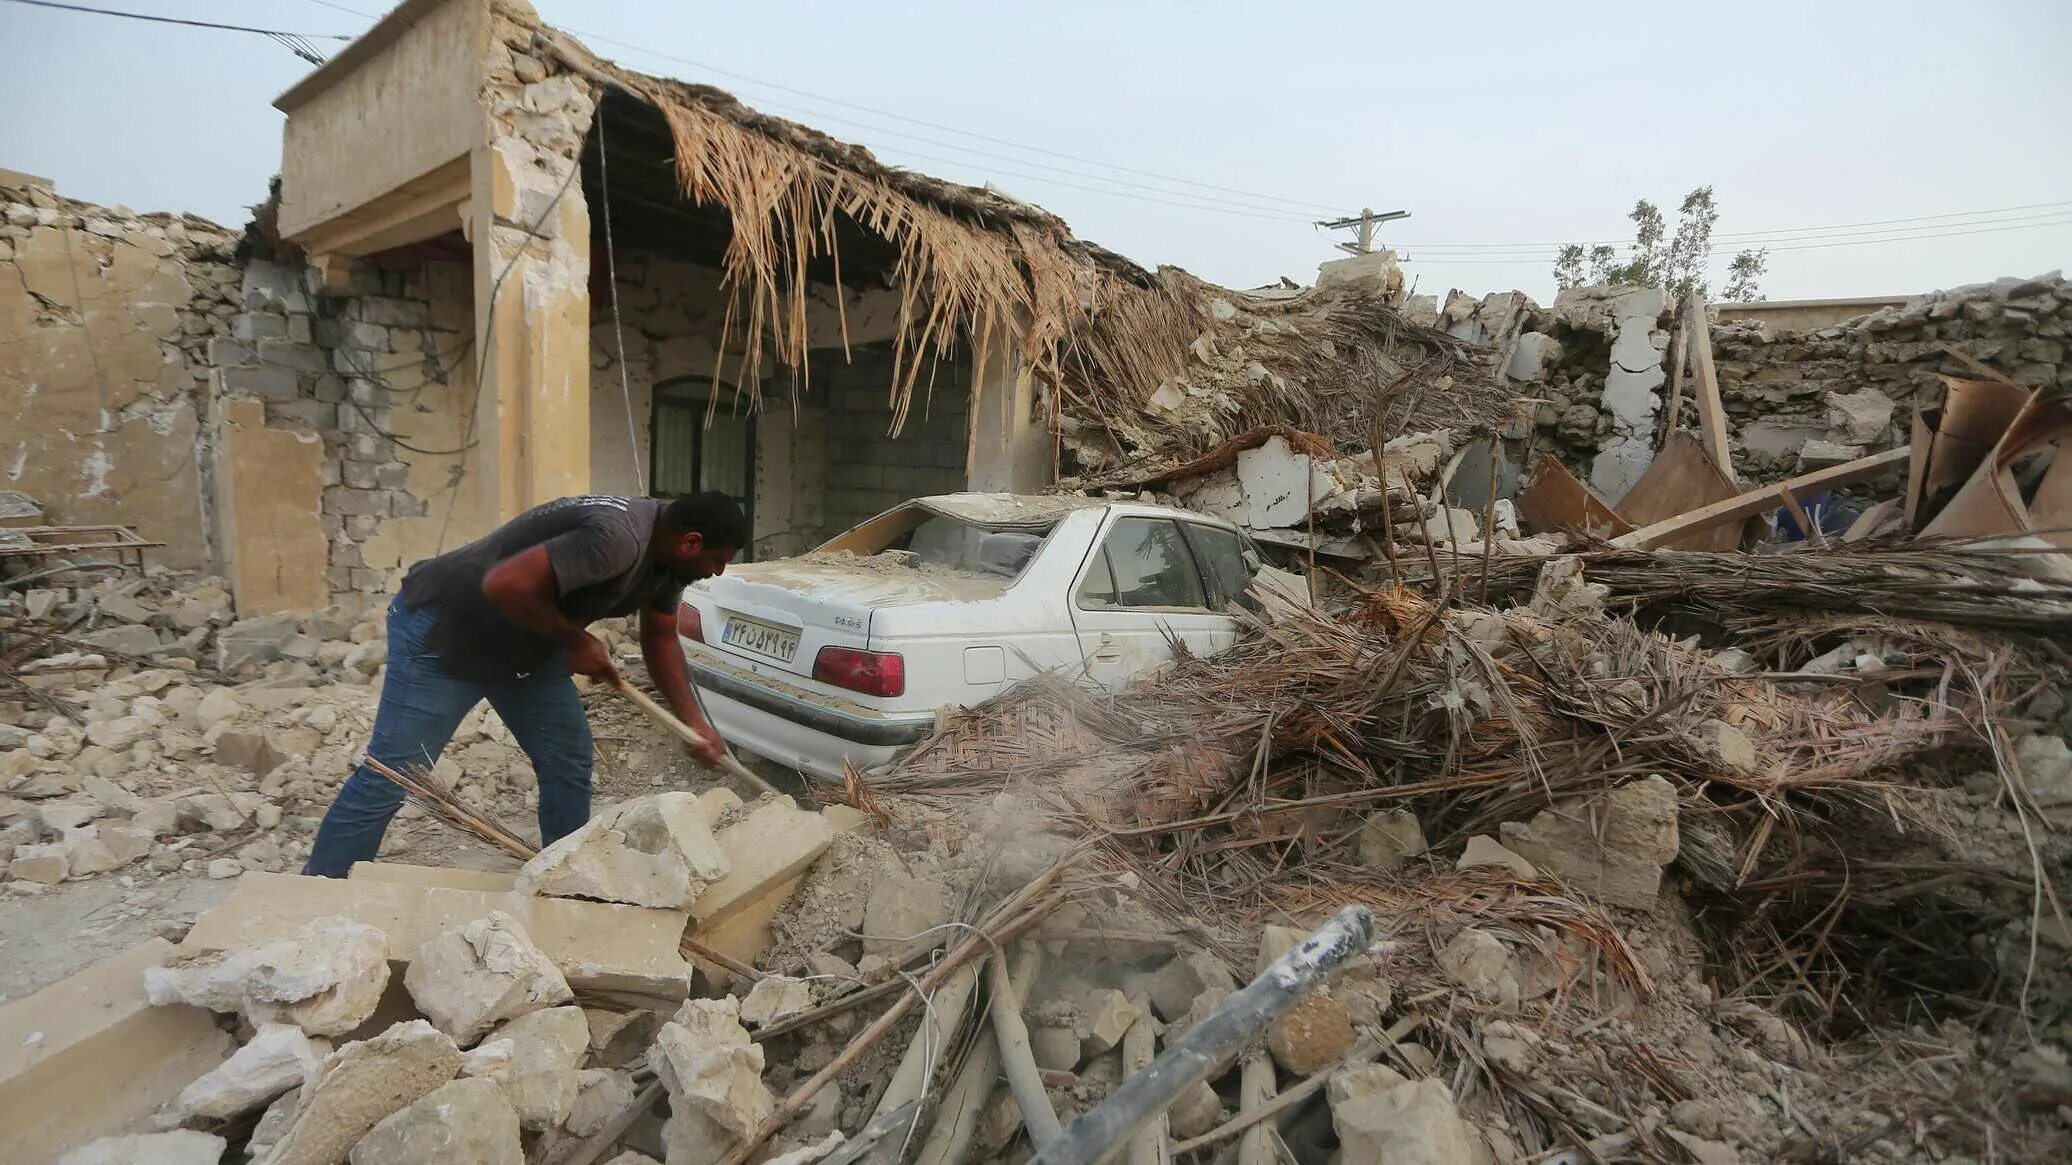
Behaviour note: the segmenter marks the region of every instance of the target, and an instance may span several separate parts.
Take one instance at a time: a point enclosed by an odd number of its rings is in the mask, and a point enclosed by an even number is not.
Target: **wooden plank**
[[[1706,452],[1698,438],[1687,432],[1673,435],[1617,505],[1618,514],[1636,528],[1667,520],[1710,504],[1738,496],[1739,492]],[[1740,548],[1744,532],[1738,526],[1726,525],[1680,537],[1665,546],[1671,549],[1730,551]]]
[[[1794,493],[1788,486],[1780,484],[1777,489],[1785,508],[1800,531],[1803,540],[1816,547],[1823,545],[1825,541],[1818,527],[1813,521]]]
[[[1705,304],[1701,298],[1693,292],[1686,304],[1692,362],[1695,372],[1693,393],[1698,415],[1701,439],[1705,449],[1732,485],[1737,482],[1732,466],[1725,414],[1717,377]]]
[[[1630,531],[1634,527],[1606,502],[1595,494],[1552,455],[1543,453],[1516,496],[1518,513],[1534,532],[1562,531],[1597,537],[1610,537]]]
[[[1683,312],[1679,310],[1674,327],[1669,351],[1670,391],[1663,415],[1662,447],[1666,445],[1677,429],[1684,388],[1684,383],[1689,356],[1688,324]]]
[[[1777,485],[1770,485],[1640,529],[1611,540],[1616,547],[1649,549],[1682,535],[1764,513],[1782,504]],[[1903,447],[1793,477],[1779,484],[1797,493],[1816,492],[1862,481],[1906,464],[1911,450]]]

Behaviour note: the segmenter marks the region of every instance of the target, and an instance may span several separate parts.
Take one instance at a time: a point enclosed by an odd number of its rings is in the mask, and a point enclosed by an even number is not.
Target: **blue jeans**
[[[594,746],[588,719],[565,663],[561,660],[526,675],[494,684],[476,684],[451,675],[422,640],[436,620],[435,608],[409,609],[398,597],[388,608],[388,666],[366,755],[393,768],[434,765],[463,718],[486,698],[532,761],[539,787],[538,816],[543,846],[575,830],[589,819]],[[343,878],[354,862],[375,859],[388,823],[406,799],[402,789],[363,764],[345,781],[319,828],[303,874]]]

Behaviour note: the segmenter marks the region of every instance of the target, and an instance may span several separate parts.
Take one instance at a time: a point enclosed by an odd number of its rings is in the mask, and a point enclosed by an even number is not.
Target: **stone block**
[[[1425,851],[1426,846],[1419,821],[1413,813],[1405,810],[1384,810],[1368,813],[1357,838],[1358,851],[1361,862],[1371,868],[1390,869]]]
[[[1148,978],[1146,985],[1147,998],[1156,1016],[1170,1023],[1183,1019],[1190,1013],[1197,998],[1209,993],[1225,996],[1236,989],[1235,978],[1221,960],[1203,950],[1189,950],[1169,961]]]
[[[939,880],[890,869],[872,887],[865,906],[863,928],[863,949],[866,954],[889,955],[923,932],[948,922],[952,915],[952,905],[948,891]]]
[[[180,959],[144,972],[146,992],[154,1003],[184,1002],[222,1012],[238,1012],[256,1023],[289,1022],[314,1035],[340,1035],[355,1029],[373,1015],[390,978],[388,941],[380,930],[341,916],[324,916],[280,934],[271,941],[235,948],[184,954]]]
[[[517,1113],[522,1127],[530,1131],[544,1130],[567,1120],[579,1090],[578,1067],[589,1047],[589,1027],[581,1008],[562,1006],[530,1012],[508,1022],[463,1056],[462,1075],[490,1079],[498,1084]]]
[[[143,972],[174,954],[174,947],[160,938],[90,966],[33,994],[0,1005],[0,1162],[50,1161],[97,1138],[147,1126],[149,1115],[178,1095],[191,1081],[220,1065],[236,1046],[207,1010],[183,1005],[153,1006],[142,987]]]
[[[1595,796],[1565,800],[1535,815],[1528,823],[1506,822],[1502,828],[1506,846],[1541,870],[1548,871],[1583,894],[1610,904],[1637,909],[1651,909],[1656,902],[1662,868],[1675,859],[1679,849],[1676,792],[1661,776],[1650,776]]]
[[[453,1041],[421,1019],[396,1024],[373,1038],[344,1046],[322,1061],[316,1081],[302,1088],[293,1122],[265,1160],[268,1165],[338,1165],[376,1125],[452,1080],[460,1065],[460,1053]]]
[[[461,1045],[471,1044],[494,1025],[526,1013],[570,1001],[574,997],[566,981],[547,956],[534,945],[522,926],[508,915],[496,912],[430,938],[420,947],[405,976],[405,986],[419,1010]]]
[[[663,1133],[671,1165],[688,1165],[722,1158],[774,1111],[775,1101],[761,1079],[764,1062],[763,1048],[752,1043],[738,1021],[733,999],[687,1001],[674,1020],[660,1028],[650,1060],[670,1097],[671,1115]]]
[[[1266,1044],[1275,1061],[1286,1071],[1303,1076],[1319,1071],[1338,1061],[1352,1046],[1357,1036],[1348,1008],[1325,988],[1313,992],[1268,1028]]]
[[[228,395],[274,402],[294,401],[300,394],[300,374],[293,369],[262,365],[255,367],[230,367],[219,371],[223,391]]]
[[[724,876],[704,889],[690,905],[691,915],[702,929],[723,926],[773,886],[785,884],[803,874],[831,844],[834,831],[828,819],[821,814],[798,809],[793,799],[785,795],[757,806],[746,817],[719,832],[716,839],[729,867]]]
[[[514,918],[573,986],[673,1003],[685,995],[689,969],[677,949],[689,916],[679,911],[357,878],[344,880],[253,872],[242,877],[229,900],[200,916],[184,941],[183,948],[207,950],[239,945],[318,916],[340,914],[369,924],[389,935],[391,959],[408,962],[427,939],[498,912]]]
[[[1441,1081],[1429,1078],[1372,1091],[1341,1090],[1335,1077],[1330,1092],[1332,1123],[1341,1143],[1341,1165],[1470,1165],[1477,1160],[1473,1136],[1455,1108],[1450,1092]],[[1391,1072],[1386,1067],[1370,1066],[1368,1071]]]
[[[328,1041],[312,1038],[292,1024],[262,1024],[250,1041],[231,1055],[229,1059],[183,1089],[174,1105],[181,1120],[226,1120],[261,1107],[283,1093],[300,1086],[314,1077],[319,1064],[332,1050]]]
[[[727,875],[730,868],[727,855],[712,835],[709,818],[692,793],[674,792],[634,799],[616,806],[544,849],[521,869],[515,886],[520,892],[559,897],[578,897],[672,909],[689,908],[707,888]]]
[[[758,980],[742,1000],[739,1013],[744,1024],[762,1027],[811,1008],[813,1001],[810,984],[804,980],[778,975],[771,975]]]
[[[448,1082],[384,1118],[364,1135],[350,1151],[350,1165],[400,1165],[417,1162],[426,1165],[522,1165],[525,1160],[518,1117],[501,1090],[489,1081],[462,1079]]]
[[[1466,869],[1478,866],[1503,866],[1521,878],[1535,878],[1540,875],[1533,864],[1488,835],[1477,835],[1470,838],[1456,864],[1456,869]]]
[[[1437,961],[1442,974],[1456,986],[1479,998],[1513,1007],[1520,998],[1521,988],[1517,975],[1517,964],[1508,947],[1492,932],[1474,928],[1464,928],[1440,950]]]

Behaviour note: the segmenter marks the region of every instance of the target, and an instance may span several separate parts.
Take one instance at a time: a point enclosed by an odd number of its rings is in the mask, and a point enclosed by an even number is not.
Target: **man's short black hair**
[[[747,544],[750,534],[746,517],[740,505],[727,495],[716,490],[697,493],[681,495],[670,502],[664,513],[664,522],[669,531],[678,534],[699,533],[708,545],[738,550]]]

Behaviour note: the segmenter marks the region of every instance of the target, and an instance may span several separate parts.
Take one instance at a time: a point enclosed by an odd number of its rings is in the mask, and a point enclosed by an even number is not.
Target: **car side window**
[[[1115,523],[1101,546],[1097,561],[1089,570],[1080,593],[1080,606],[1091,609],[1156,607],[1209,609],[1200,572],[1178,524],[1168,519],[1122,518]]]
[[[1193,523],[1182,523],[1182,527],[1202,567],[1202,572],[1208,586],[1208,604],[1214,610],[1223,611],[1233,604],[1248,608],[1253,605],[1249,594],[1250,572],[1244,560],[1242,542],[1234,531]]]

